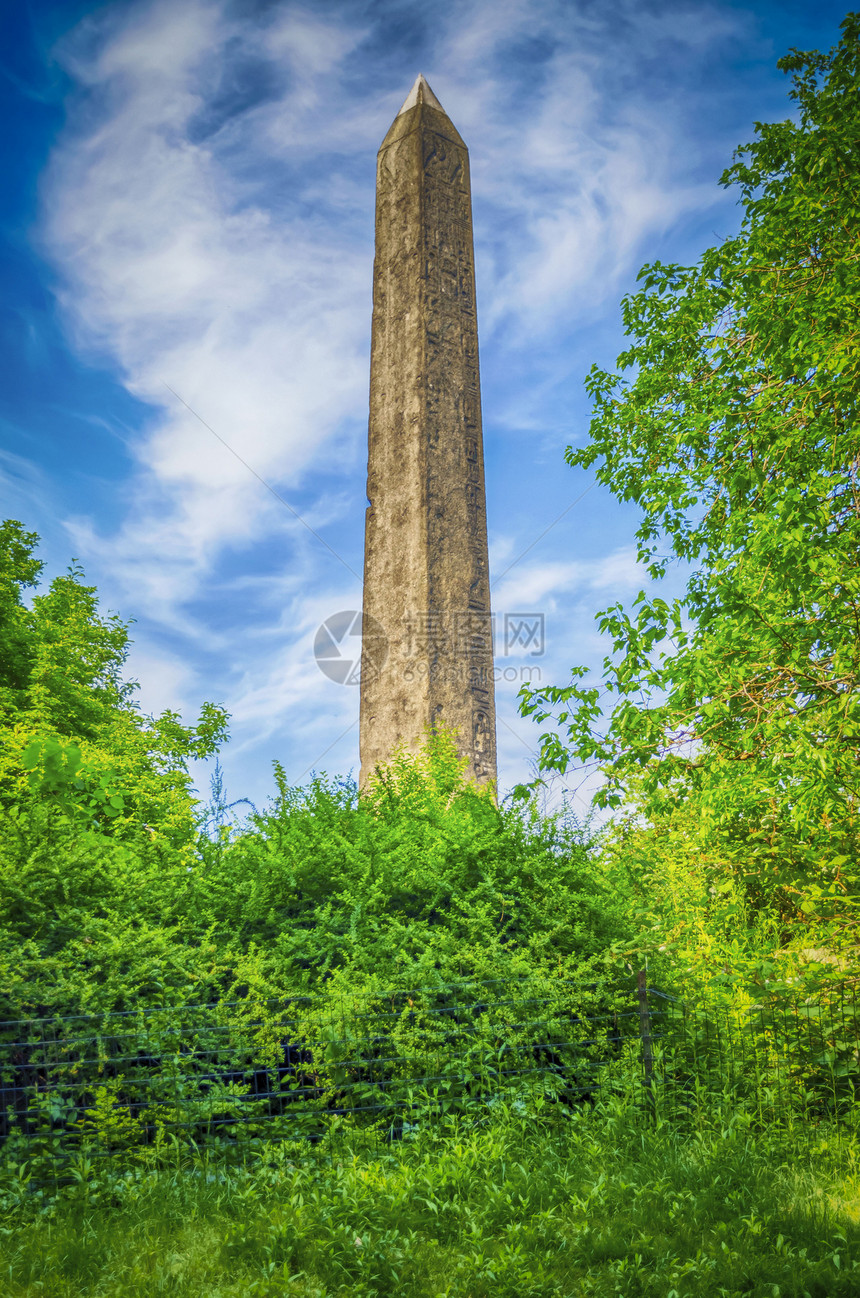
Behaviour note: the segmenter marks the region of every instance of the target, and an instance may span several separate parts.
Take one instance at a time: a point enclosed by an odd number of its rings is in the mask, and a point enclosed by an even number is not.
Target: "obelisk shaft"
[[[382,144],[378,157],[364,588],[365,647],[362,660],[360,736],[362,782],[401,742],[416,748],[427,730],[455,729],[472,778],[482,783],[496,778],[495,710],[469,164],[467,148],[424,80],[420,77]],[[379,625],[388,641],[388,657],[368,653],[369,629]]]

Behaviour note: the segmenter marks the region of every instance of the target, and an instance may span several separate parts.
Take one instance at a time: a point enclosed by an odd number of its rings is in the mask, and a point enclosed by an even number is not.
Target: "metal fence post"
[[[649,1111],[653,1104],[653,1054],[650,1015],[648,1003],[647,970],[640,970],[637,975],[637,990],[639,1005],[640,1027],[640,1033],[644,1079],[648,1101]]]

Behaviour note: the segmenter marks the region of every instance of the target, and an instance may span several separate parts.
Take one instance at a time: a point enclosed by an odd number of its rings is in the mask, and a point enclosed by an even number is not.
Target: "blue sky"
[[[605,649],[595,631],[594,612],[642,587],[633,545],[636,513],[563,463],[565,445],[586,441],[589,413],[582,380],[593,362],[609,366],[622,348],[619,302],[646,260],[688,261],[738,227],[736,200],[716,183],[735,146],[752,138],[754,121],[788,117],[787,81],[774,64],[791,47],[830,48],[846,10],[829,2],[761,4],[559,0],[457,0],[451,3],[260,0],[129,0],[101,5],[23,0],[4,6],[0,44],[3,188],[0,192],[0,508],[40,534],[49,577],[77,557],[108,608],[134,621],[131,665],[145,709],[179,708],[190,720],[206,698],[232,712],[232,739],[222,756],[229,796],[266,801],[275,757],[298,782],[312,769],[358,774],[358,689],[328,680],[313,660],[314,632],[326,617],[361,603],[376,148],[420,70],[471,148],[491,571],[496,612],[541,612],[547,621],[544,657],[500,657],[497,693],[500,790],[528,776],[540,731],[515,708],[522,667],[560,684],[574,662],[598,668]],[[259,481],[261,477],[302,517],[306,527]]]

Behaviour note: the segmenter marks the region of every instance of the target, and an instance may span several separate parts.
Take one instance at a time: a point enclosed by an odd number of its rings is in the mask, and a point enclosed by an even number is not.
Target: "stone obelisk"
[[[429,730],[454,729],[471,778],[480,783],[496,780],[495,706],[469,164],[467,147],[423,77],[419,76],[381,145],[378,157],[371,364],[360,715],[361,782],[401,743],[415,749]]]

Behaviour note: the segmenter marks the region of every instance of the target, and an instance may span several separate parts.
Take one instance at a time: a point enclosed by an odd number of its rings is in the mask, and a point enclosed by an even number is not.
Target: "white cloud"
[[[113,359],[130,391],[152,404],[158,413],[136,448],[140,467],[134,508],[111,545],[116,569],[127,567],[129,581],[160,617],[165,584],[176,601],[186,600],[216,561],[222,545],[245,543],[270,531],[276,509],[254,479],[164,387],[167,383],[262,476],[293,486],[346,413],[361,406],[367,385],[363,356],[370,268],[354,256],[350,232],[294,210],[302,193],[289,194],[285,211],[274,217],[265,203],[248,203],[233,150],[242,126],[235,126],[226,152],[217,138],[195,143],[193,125],[207,105],[215,63],[272,46],[277,56],[302,68],[302,101],[320,102],[327,72],[350,44],[336,25],[283,20],[269,32],[231,21],[215,3],[134,6],[127,21],[110,9],[101,27],[91,22],[64,49],[66,64],[90,92],[55,153],[44,183],[44,244],[62,272],[61,302],[80,345]],[[266,149],[256,150],[255,165],[265,166]]]
[[[194,689],[195,675],[190,663],[156,648],[150,649],[143,643],[132,644],[126,664],[125,677],[136,680],[141,684],[137,698],[143,711],[148,714],[158,715],[167,710],[187,710],[189,715],[195,711],[193,704],[188,708],[187,699]]]
[[[731,36],[747,25],[747,19],[703,4],[695,22],[685,9],[659,15],[635,0],[616,0],[599,8],[533,0],[514,0],[497,7],[478,0],[457,8],[455,20],[438,36],[436,60],[449,87],[440,97],[474,147],[472,153],[473,184],[477,197],[491,208],[491,230],[476,235],[485,278],[479,287],[485,335],[502,325],[518,345],[575,322],[581,325],[618,294],[618,285],[648,241],[668,230],[680,215],[724,202],[710,175],[704,184],[692,176],[698,153],[691,146],[689,126],[648,62],[657,59],[669,77],[679,62],[686,72],[707,57],[708,45]],[[532,79],[524,78],[517,57],[542,46],[543,57],[534,58]]]
[[[557,597],[566,592],[618,592],[620,596],[648,584],[648,572],[638,563],[634,548],[625,547],[593,560],[549,560],[515,565],[499,582],[493,593],[493,605],[501,611],[554,609],[557,605]]]

